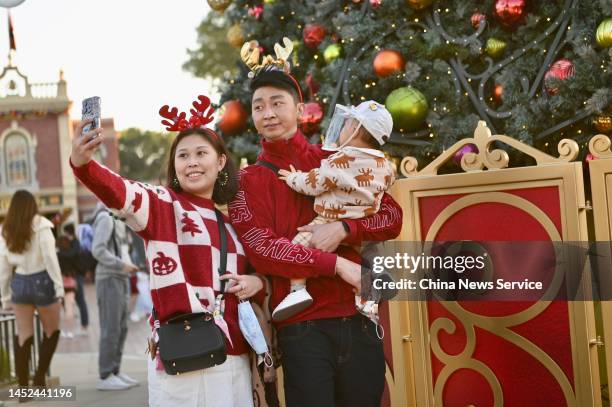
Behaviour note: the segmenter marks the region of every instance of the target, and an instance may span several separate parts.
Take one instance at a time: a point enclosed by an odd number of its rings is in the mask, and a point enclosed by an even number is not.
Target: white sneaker
[[[74,334],[72,332],[68,331],[61,331],[60,333],[60,337],[68,339],[72,339],[74,338]]]
[[[115,376],[125,383],[131,386],[132,387],[139,386],[140,384],[140,382],[123,373],[120,373],[116,375]]]
[[[105,379],[100,379],[97,384],[96,389],[104,391],[111,390],[123,390],[131,388],[132,386],[123,381],[118,377],[112,374]]]
[[[312,304],[313,300],[309,293],[307,291],[305,287],[301,289],[297,290],[290,293],[284,298],[274,310],[272,314],[272,319],[276,322],[281,322],[307,308]]]

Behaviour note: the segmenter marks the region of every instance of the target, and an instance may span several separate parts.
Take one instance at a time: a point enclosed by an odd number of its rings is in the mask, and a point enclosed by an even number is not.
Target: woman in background
[[[64,295],[64,287],[56,253],[55,240],[52,230],[53,224],[47,219],[38,214],[38,208],[34,197],[29,191],[19,190],[13,195],[0,235],[0,288],[3,310],[13,310],[15,315],[18,335],[14,341],[16,372],[20,386],[29,386],[29,376],[30,352],[33,340],[33,331],[34,311],[37,310],[43,326],[44,336],[40,349],[38,366],[33,381],[33,386],[45,386],[45,377],[57,345],[59,334],[60,300]]]

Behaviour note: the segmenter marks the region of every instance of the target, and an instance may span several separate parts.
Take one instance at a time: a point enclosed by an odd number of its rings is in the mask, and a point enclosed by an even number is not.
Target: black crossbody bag
[[[209,313],[197,313],[177,316],[160,325],[158,332],[159,338],[159,352],[166,374],[174,375],[207,368],[224,363],[227,357],[224,336],[219,327],[215,324],[213,316]],[[220,276],[226,273],[227,253],[227,241],[225,224],[221,213],[215,209],[218,224],[221,247],[220,252],[220,266],[218,272]],[[221,292],[225,293],[225,281],[221,281]],[[155,319],[155,310],[153,310]]]

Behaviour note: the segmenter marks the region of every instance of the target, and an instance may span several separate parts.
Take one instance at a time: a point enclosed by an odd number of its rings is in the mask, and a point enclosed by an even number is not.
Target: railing
[[[58,82],[50,82],[48,83],[30,83],[30,91],[33,98],[56,98],[58,95]]]
[[[16,379],[14,357],[14,343],[17,334],[15,324],[15,317],[12,312],[0,311],[0,386],[14,383]],[[35,312],[34,329],[34,338],[30,360],[30,371],[32,376],[36,369],[40,345],[43,337],[43,330],[37,312]],[[51,375],[48,370],[47,376]]]

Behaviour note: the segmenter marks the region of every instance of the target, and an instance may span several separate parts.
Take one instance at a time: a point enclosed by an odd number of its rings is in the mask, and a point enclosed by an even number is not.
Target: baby
[[[378,212],[383,194],[393,183],[395,178],[393,165],[387,160],[380,149],[390,136],[393,125],[391,116],[384,106],[374,101],[367,101],[355,106],[347,107],[338,104],[327,133],[326,145],[330,144],[330,138],[337,138],[336,152],[322,161],[320,167],[307,172],[296,171],[291,165],[291,171],[279,170],[279,177],[286,182],[288,186],[297,192],[315,197],[314,208],[318,215],[310,224],[322,224],[344,219],[357,219],[373,215]],[[291,291],[276,308],[272,314],[274,321],[282,321],[298,313],[312,304],[312,298],[306,289],[306,279],[291,279]],[[356,304],[359,311],[377,323],[377,304],[373,301],[364,301],[357,295]],[[311,232],[300,232],[293,239],[293,243],[309,246]]]

